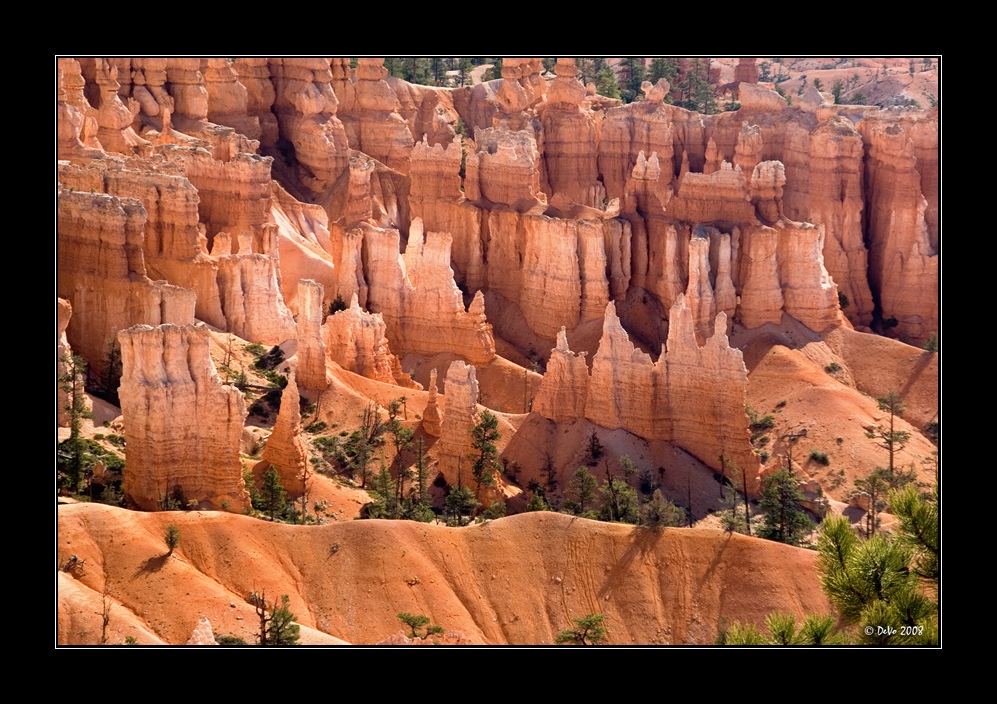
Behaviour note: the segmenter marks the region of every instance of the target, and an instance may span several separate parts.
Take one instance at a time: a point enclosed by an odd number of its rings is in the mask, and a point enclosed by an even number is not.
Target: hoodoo
[[[889,542],[907,529],[898,489],[935,483],[939,464],[940,235],[938,58],[645,57],[313,57],[57,57],[56,68],[58,640],[65,644],[268,642],[267,618],[294,619],[302,643],[545,644],[582,639],[581,624],[598,624],[610,644],[712,643],[733,633],[768,639],[771,613],[829,614],[844,640],[863,640],[819,575],[818,532],[844,519],[860,543],[881,531]],[[920,554],[906,567],[905,580],[926,564]]]

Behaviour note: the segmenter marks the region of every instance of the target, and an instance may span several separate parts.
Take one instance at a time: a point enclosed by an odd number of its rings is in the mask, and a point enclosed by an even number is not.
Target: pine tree
[[[605,619],[604,615],[591,613],[582,617],[571,619],[575,624],[573,628],[564,630],[558,633],[555,639],[555,643],[562,644],[589,645],[605,642],[607,638],[607,629],[605,625]]]
[[[270,466],[264,475],[263,480],[263,486],[261,492],[261,502],[264,509],[269,512],[271,521],[276,520],[276,516],[278,512],[283,512],[286,501],[286,492],[281,483],[280,477],[275,467]]]
[[[659,79],[664,78],[670,85],[674,83],[679,70],[678,60],[674,58],[659,57],[652,60],[650,67],[649,79],[652,83],[656,83]]]
[[[472,445],[479,453],[473,465],[472,472],[479,491],[481,485],[491,486],[495,483],[495,472],[498,467],[498,451],[495,443],[502,438],[498,430],[498,418],[488,411],[483,411],[480,422],[471,429]]]
[[[900,525],[898,539],[913,552],[912,567],[918,576],[932,580],[937,584],[940,578],[940,526],[937,488],[929,502],[920,496],[916,487],[911,484],[901,489],[892,491],[889,495],[890,506]]]
[[[419,615],[406,612],[402,612],[397,614],[398,619],[405,625],[409,627],[411,632],[410,637],[414,639],[420,637],[418,630],[430,624],[431,619],[424,615]]]
[[[254,605],[259,621],[259,628],[258,639],[259,645],[267,646],[280,645],[297,645],[300,637],[300,627],[294,622],[298,618],[290,611],[288,594],[282,595],[279,606],[276,600],[268,606],[265,591],[260,596],[253,592],[250,596],[250,602]]]
[[[445,505],[449,518],[448,523],[453,526],[461,526],[466,525],[464,516],[469,516],[480,504],[475,498],[469,488],[458,485],[450,488],[445,500]]]
[[[673,503],[664,498],[660,490],[655,488],[649,501],[642,506],[642,524],[651,527],[658,527],[681,526],[685,521],[684,511]]]
[[[802,494],[798,488],[796,482],[787,470],[783,469],[766,478],[763,488],[763,497],[759,504],[765,515],[763,527],[757,532],[760,537],[797,546],[806,533],[814,526],[799,505],[803,498]]]
[[[596,477],[591,474],[586,467],[578,467],[569,483],[569,488],[574,498],[564,501],[564,510],[583,517],[594,518],[596,514],[591,509],[596,497],[596,491],[598,484]]]
[[[874,535],[879,525],[878,513],[883,508],[884,498],[888,488],[886,479],[887,471],[883,468],[877,467],[864,479],[855,480],[856,488],[867,493],[870,498],[870,505],[866,515],[866,536]]]
[[[823,589],[847,623],[857,625],[859,637],[862,643],[885,645],[937,643],[936,605],[919,589],[918,575],[910,569],[914,555],[904,539],[892,539],[879,535],[862,541],[852,529],[846,517],[829,515],[822,523],[818,543],[818,562]]]
[[[350,459],[350,467],[352,471],[360,470],[361,475],[361,487],[366,489],[367,468],[376,448],[384,444],[383,435],[385,428],[376,404],[370,403],[359,417],[361,426],[351,434],[344,446],[344,452]]]
[[[611,476],[607,461],[606,468],[606,480],[603,484],[601,490],[606,499],[602,507],[600,515],[600,520],[637,524],[640,519],[639,502],[637,492],[625,480]]]
[[[169,524],[166,528],[164,534],[164,540],[168,548],[168,552],[167,557],[171,556],[176,548],[180,545],[181,539],[181,534],[179,528],[174,524]]]
[[[879,410],[889,413],[889,420],[888,429],[879,424],[872,430],[866,433],[867,437],[874,440],[876,445],[888,451],[889,457],[889,463],[886,478],[892,484],[896,476],[895,465],[895,454],[904,448],[910,439],[910,432],[896,430],[896,417],[902,414],[906,409],[901,396],[895,391],[891,390],[883,397],[877,399]]]
[[[620,88],[615,73],[609,65],[604,65],[597,71],[595,79],[597,93],[609,98],[620,98]]]
[[[395,489],[395,484],[387,467],[382,463],[380,470],[374,477],[369,493],[374,497],[374,502],[368,507],[368,515],[372,518],[393,519],[399,517],[399,507]]]

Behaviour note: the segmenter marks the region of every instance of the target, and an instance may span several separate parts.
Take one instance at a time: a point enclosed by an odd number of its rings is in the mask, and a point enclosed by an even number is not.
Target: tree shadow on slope
[[[133,579],[160,571],[163,568],[170,556],[169,554],[164,554],[155,557],[151,557],[144,561],[133,576]]]

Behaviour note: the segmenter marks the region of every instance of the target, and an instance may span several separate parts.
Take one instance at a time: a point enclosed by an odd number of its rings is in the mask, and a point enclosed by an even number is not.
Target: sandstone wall
[[[57,290],[59,296],[70,301],[74,314],[66,330],[70,345],[92,366],[103,364],[117,331],[137,324],[192,323],[194,314],[194,293],[189,290],[150,280],[146,275],[142,246],[146,212],[139,200],[94,193],[59,190],[57,207],[58,247]]]
[[[668,441],[690,452],[710,467],[723,472],[720,455],[734,461],[748,475],[749,491],[757,491],[759,464],[748,441],[748,423],[744,408],[747,373],[740,350],[728,347],[725,314],[718,314],[713,326],[716,331],[701,347],[697,342],[695,322],[683,295],[678,297],[670,312],[668,342],[657,362],[633,346],[619,321],[613,302],[606,307],[602,336],[588,376],[583,357],[572,354],[563,335],[559,339],[533,406],[535,411],[558,422],[583,417],[607,429],[622,428],[642,438]]]
[[[913,144],[901,125],[877,121],[863,121],[859,126],[867,143],[866,176],[866,189],[869,206],[869,279],[874,296],[878,294],[883,319],[895,318],[898,322],[897,334],[903,335],[916,344],[926,340],[930,333],[938,330],[938,251],[932,246],[926,218],[928,203],[921,191],[921,181]]]
[[[155,327],[140,325],[121,331],[118,336],[121,347],[122,379],[119,391],[128,447],[128,466],[123,485],[124,493],[145,510],[157,510],[162,495],[179,486],[185,498],[208,508],[241,511],[250,503],[243,481],[238,448],[246,412],[243,394],[232,386],[223,386],[209,355],[210,332],[204,327],[165,325]]]
[[[399,231],[368,227],[364,229],[364,254],[366,278],[369,282],[368,305],[371,311],[383,314],[387,328],[386,333],[392,349],[401,354],[412,352],[428,355],[450,350],[475,364],[486,364],[496,355],[491,327],[486,321],[483,301],[480,292],[465,311],[460,291],[455,284],[449,262],[452,237],[446,233],[429,232],[423,237],[421,222],[417,220],[412,223],[404,256],[399,255]]]

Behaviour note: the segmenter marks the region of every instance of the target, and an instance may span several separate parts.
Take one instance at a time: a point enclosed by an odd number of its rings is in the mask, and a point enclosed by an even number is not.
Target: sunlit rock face
[[[240,512],[249,505],[249,496],[244,485],[238,446],[246,413],[243,394],[235,387],[223,385],[209,356],[210,333],[205,327],[166,325],[154,327],[141,325],[121,331],[118,336],[121,348],[122,376],[119,392],[128,448],[128,467],[122,487],[126,495],[145,511],[159,509],[164,496],[180,496],[205,508],[224,509]]]

